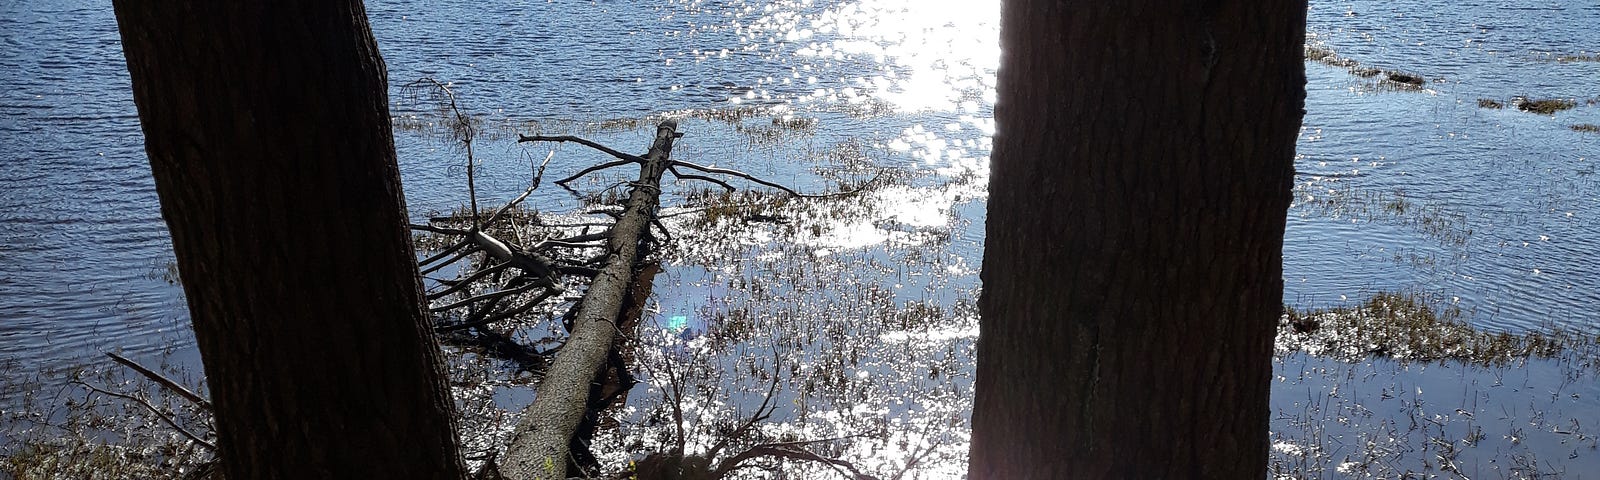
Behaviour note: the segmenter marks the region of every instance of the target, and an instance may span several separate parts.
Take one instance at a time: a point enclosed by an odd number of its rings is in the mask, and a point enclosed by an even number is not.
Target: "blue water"
[[[1430,2],[1318,1],[1311,4],[1308,41],[1371,67],[1416,73],[1429,80],[1422,91],[1393,91],[1337,68],[1308,61],[1307,109],[1296,166],[1300,176],[1285,241],[1285,301],[1303,308],[1355,303],[1378,291],[1414,291],[1462,308],[1474,324],[1491,330],[1522,331],[1557,327],[1600,332],[1600,164],[1600,134],[1572,131],[1570,125],[1599,123],[1600,61],[1557,62],[1558,55],[1600,55],[1600,5],[1593,2]],[[689,120],[675,157],[735,167],[807,188],[822,187],[801,152],[858,140],[869,162],[927,172],[934,178],[986,174],[997,59],[997,2],[885,0],[840,1],[760,0],[633,2],[548,1],[423,2],[370,1],[367,10],[389,70],[394,113],[428,122],[430,109],[396,87],[424,76],[450,82],[468,112],[483,119],[490,134],[476,144],[483,197],[504,200],[526,187],[532,163],[545,158],[547,147],[518,145],[503,136],[510,129],[582,130],[587,123],[690,110],[761,108],[768,115],[817,119],[813,133],[776,147],[758,146],[715,120]],[[172,257],[145,155],[109,1],[0,2],[0,280],[0,361],[9,376],[22,376],[99,361],[100,352],[121,350],[148,361],[170,350],[181,362],[195,362],[181,289],[162,278]],[[436,136],[400,129],[395,137],[409,206],[416,217],[465,204],[460,151]],[[982,194],[955,196],[940,207],[959,218],[952,248],[971,273],[979,261]],[[1509,101],[1514,96],[1575,99],[1580,106],[1551,116],[1478,108],[1478,98]],[[643,149],[648,130],[586,132],[624,150]],[[550,169],[569,172],[598,158],[575,147],[560,147]],[[547,188],[532,201],[544,210],[573,209],[576,199]],[[892,226],[858,235],[869,243]],[[823,249],[856,249],[848,238]],[[1405,212],[1385,209],[1398,199]]]

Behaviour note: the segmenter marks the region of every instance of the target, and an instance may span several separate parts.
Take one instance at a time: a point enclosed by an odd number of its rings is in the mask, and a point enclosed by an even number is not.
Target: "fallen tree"
[[[519,136],[519,142],[571,142],[592,148],[617,159],[589,167],[554,183],[572,190],[567,184],[593,172],[635,164],[640,168],[637,180],[620,184],[630,188],[621,210],[596,210],[613,218],[610,224],[546,225],[534,214],[514,208],[538,188],[545,168],[541,164],[529,189],[488,216],[480,215],[475,198],[469,211],[430,219],[427,225],[411,225],[414,230],[429,232],[446,239],[435,253],[420,262],[424,276],[469,259],[454,279],[433,278],[442,288],[428,294],[439,330],[452,344],[474,347],[541,375],[534,402],[522,412],[503,454],[489,454],[479,476],[527,480],[591,476],[599,469],[586,445],[597,426],[597,413],[624,398],[635,380],[627,370],[630,356],[620,345],[637,324],[657,266],[646,261],[656,240],[654,224],[665,242],[672,239],[658,218],[662,177],[669,172],[679,179],[708,181],[730,192],[735,188],[726,181],[709,175],[732,177],[775,188],[795,197],[824,198],[857,193],[853,191],[811,196],[739,171],[705,166],[669,158],[674,140],[680,136],[675,119],[660,122],[650,149],[644,156],[631,155],[576,136]],[[557,348],[540,351],[517,342],[493,324],[522,317],[563,291],[562,279],[579,276],[590,283],[583,297],[564,315],[568,336]],[[765,450],[741,453],[731,466],[754,457],[777,456],[807,460],[820,456]],[[458,114],[451,131],[468,146],[474,126]],[[516,216],[543,231],[529,239],[524,230],[502,224]],[[475,196],[469,159],[468,195]],[[450,98],[447,87],[427,82]]]
[[[639,180],[630,184],[630,195],[625,209],[609,232],[605,265],[595,277],[579,307],[569,337],[547,370],[532,405],[522,414],[500,467],[501,474],[514,479],[537,479],[566,478],[573,435],[588,409],[591,384],[607,359],[618,331],[617,322],[634,276],[635,267],[659,206],[661,175],[672,165],[669,159],[673,141],[678,135],[676,121],[666,120],[659,125],[649,153],[643,158],[624,158],[625,163],[612,162],[611,167],[640,162]]]

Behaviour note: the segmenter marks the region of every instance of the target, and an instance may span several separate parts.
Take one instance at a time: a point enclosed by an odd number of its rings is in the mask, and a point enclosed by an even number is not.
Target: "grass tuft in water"
[[[1414,87],[1420,87],[1426,83],[1426,80],[1419,75],[1390,70],[1385,72],[1385,80],[1391,82]]]
[[[1520,110],[1528,112],[1546,115],[1552,115],[1556,112],[1574,108],[1578,105],[1576,101],[1568,99],[1543,99],[1535,100],[1522,97],[1518,97],[1513,99],[1511,103]]]
[[[1435,306],[1420,294],[1383,292],[1356,306],[1300,311],[1287,306],[1282,316],[1276,344],[1280,354],[1298,351],[1350,361],[1358,361],[1373,357],[1387,357],[1399,360],[1434,361],[1451,360],[1480,365],[1499,365],[1518,358],[1546,358],[1555,356],[1569,348],[1592,351],[1597,343],[1588,337],[1557,329],[1547,332],[1532,331],[1520,334],[1480,331],[1464,321],[1461,310],[1453,305]]]

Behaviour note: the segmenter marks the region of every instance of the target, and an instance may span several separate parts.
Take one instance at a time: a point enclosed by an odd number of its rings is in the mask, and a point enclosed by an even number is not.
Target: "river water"
[[[1308,43],[1372,68],[1405,72],[1427,79],[1421,88],[1401,88],[1308,60],[1308,100],[1297,160],[1298,184],[1285,241],[1285,302],[1302,308],[1356,303],[1379,291],[1412,291],[1467,311],[1467,320],[1484,329],[1515,332],[1554,328],[1600,332],[1600,135],[1569,127],[1600,122],[1599,5],[1591,1],[1429,2],[1317,1],[1311,5]],[[901,0],[551,1],[427,2],[369,1],[368,13],[387,63],[394,109],[400,123],[430,122],[428,108],[398,86],[425,76],[450,83],[465,109],[489,126],[476,146],[484,197],[505,200],[525,187],[531,168],[549,149],[517,145],[500,134],[517,127],[577,130],[623,150],[643,149],[648,129],[584,130],[584,125],[672,112],[752,110],[773,118],[815,120],[803,136],[764,145],[760,137],[715,120],[686,120],[678,158],[737,168],[812,190],[826,186],[799,156],[849,143],[870,163],[918,171],[934,178],[986,177],[998,48],[998,2]],[[170,282],[170,246],[142,148],[142,141],[110,2],[62,0],[0,3],[0,267],[0,365],[17,377],[98,361],[101,351],[123,351],[148,360],[169,352],[179,363],[195,363],[181,288]],[[946,226],[957,238],[950,255],[964,259],[968,279],[981,257],[981,193],[912,194],[890,218],[816,240],[819,255],[880,244],[904,227]],[[406,194],[414,218],[465,204],[460,151],[423,128],[395,132]],[[1479,107],[1479,98],[1509,103],[1515,97],[1574,99],[1577,107],[1548,115]],[[561,147],[550,168],[570,172],[597,158],[574,147]],[[546,188],[532,201],[543,210],[573,209],[576,199]]]

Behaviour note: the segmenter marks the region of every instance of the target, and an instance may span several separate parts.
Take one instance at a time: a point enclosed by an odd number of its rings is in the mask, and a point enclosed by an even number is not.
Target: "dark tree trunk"
[[[1304,100],[1304,0],[1133,1],[1107,2],[1008,0],[1003,6],[1002,49],[985,253],[970,478],[1264,478],[1267,454],[1271,344],[1281,305],[1282,238],[1293,175],[1292,159]]]
[[[422,304],[393,147],[384,67],[359,0],[274,2],[190,0],[114,1],[153,173],[174,246],[218,419],[219,450],[228,478],[461,478],[450,392],[443,377],[440,356]]]

